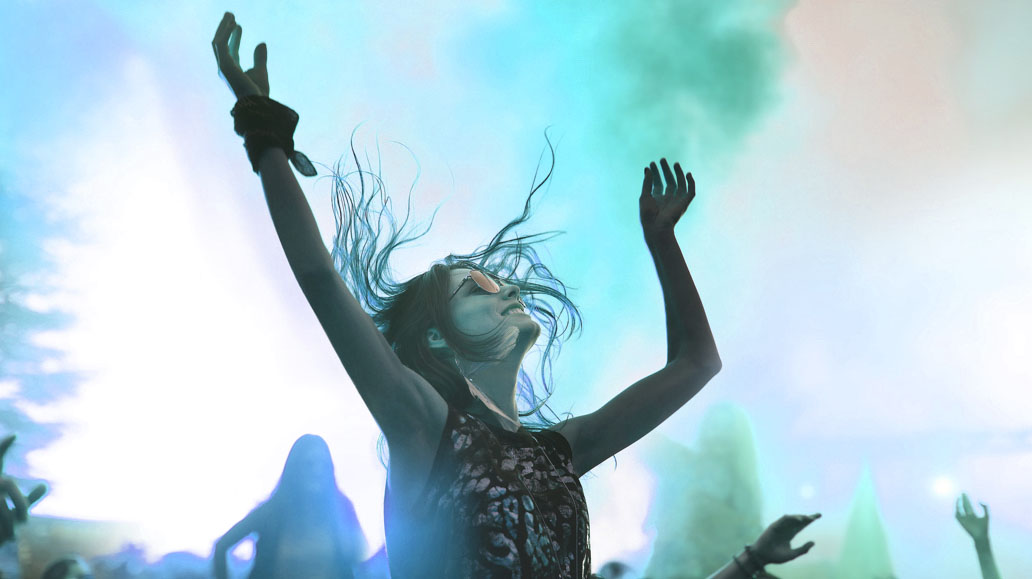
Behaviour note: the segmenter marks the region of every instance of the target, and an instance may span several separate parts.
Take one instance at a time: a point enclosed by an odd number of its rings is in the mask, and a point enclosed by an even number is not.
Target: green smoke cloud
[[[600,54],[609,65],[594,74],[594,93],[597,97],[601,143],[619,143],[621,148],[653,154],[679,155],[682,160],[694,163],[719,161],[734,153],[778,98],[778,83],[789,57],[779,28],[791,3],[784,0],[761,2],[737,0],[716,3],[703,0],[647,0],[623,4],[601,20],[598,38]]]
[[[656,493],[650,516],[656,535],[652,556],[646,572],[646,576],[679,579],[700,579],[719,569],[744,545],[753,542],[761,531],[762,495],[756,462],[756,452],[751,424],[744,410],[732,404],[721,404],[710,408],[703,419],[695,449],[689,449],[668,440],[657,445],[650,458],[654,471],[663,475],[658,479]]]

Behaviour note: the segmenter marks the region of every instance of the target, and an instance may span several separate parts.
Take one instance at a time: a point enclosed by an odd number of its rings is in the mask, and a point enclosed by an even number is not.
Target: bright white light
[[[92,235],[89,243],[59,257],[67,294],[58,307],[74,314],[75,324],[61,334],[70,367],[84,371],[76,398],[23,407],[32,420],[65,424],[65,437],[25,457],[33,475],[51,482],[52,491],[34,512],[63,517],[141,523],[140,538],[150,557],[181,550],[208,555],[213,541],[267,497],[277,481],[292,441],[305,432],[323,435],[332,450],[341,489],[352,499],[372,551],[381,545],[384,470],[375,456],[376,427],[303,301],[278,288],[268,269],[285,265],[277,253],[274,267],[266,265],[243,221],[209,203],[214,188],[230,203],[238,192],[232,184],[205,187],[191,180],[191,172],[176,162],[177,129],[141,112],[160,110],[164,104],[152,65],[138,58],[127,62],[116,98],[103,100],[83,117],[97,120],[69,149],[55,144],[54,151],[75,173],[63,201],[78,210]],[[118,164],[93,162],[92,157],[121,159]]]
[[[957,496],[958,490],[956,485],[953,480],[948,477],[943,475],[934,478],[931,484],[931,490],[934,495],[938,497],[951,498]]]
[[[596,469],[597,477],[586,477],[582,479],[591,509],[592,555],[601,564],[606,561],[619,560],[635,565],[645,563],[639,560],[654,538],[645,531],[645,523],[652,497],[655,481],[651,472],[631,450],[620,454],[616,469],[610,461]],[[626,489],[635,489],[631,493]]]
[[[248,561],[252,559],[254,555],[254,551],[255,541],[250,537],[239,543],[232,551],[231,554],[235,557],[241,560]]]
[[[800,487],[799,492],[799,496],[804,499],[809,499],[813,498],[816,494],[816,489],[813,485],[809,484],[805,484]]]

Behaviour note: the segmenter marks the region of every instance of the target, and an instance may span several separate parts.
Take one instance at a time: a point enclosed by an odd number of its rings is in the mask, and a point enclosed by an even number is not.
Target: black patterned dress
[[[524,429],[513,433],[490,425],[467,413],[450,408],[428,483],[413,509],[407,513],[391,507],[389,492],[385,501],[385,521],[388,556],[393,579],[424,578],[586,578],[590,576],[589,520],[583,489],[572,467],[572,451],[565,437],[553,431],[530,432]]]

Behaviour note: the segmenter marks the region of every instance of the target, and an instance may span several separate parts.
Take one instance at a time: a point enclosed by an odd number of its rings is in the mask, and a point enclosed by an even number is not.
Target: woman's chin
[[[528,349],[537,339],[541,333],[541,327],[538,322],[529,316],[525,316],[527,320],[521,320],[518,324],[519,334],[518,345],[527,345]]]

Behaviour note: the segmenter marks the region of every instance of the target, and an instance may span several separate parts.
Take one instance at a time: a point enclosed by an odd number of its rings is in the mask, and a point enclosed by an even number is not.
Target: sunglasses
[[[488,293],[498,293],[501,289],[497,282],[486,274],[477,269],[471,269],[469,274],[462,280],[457,288],[449,298],[449,301],[455,297],[468,279],[472,279],[475,284]]]

